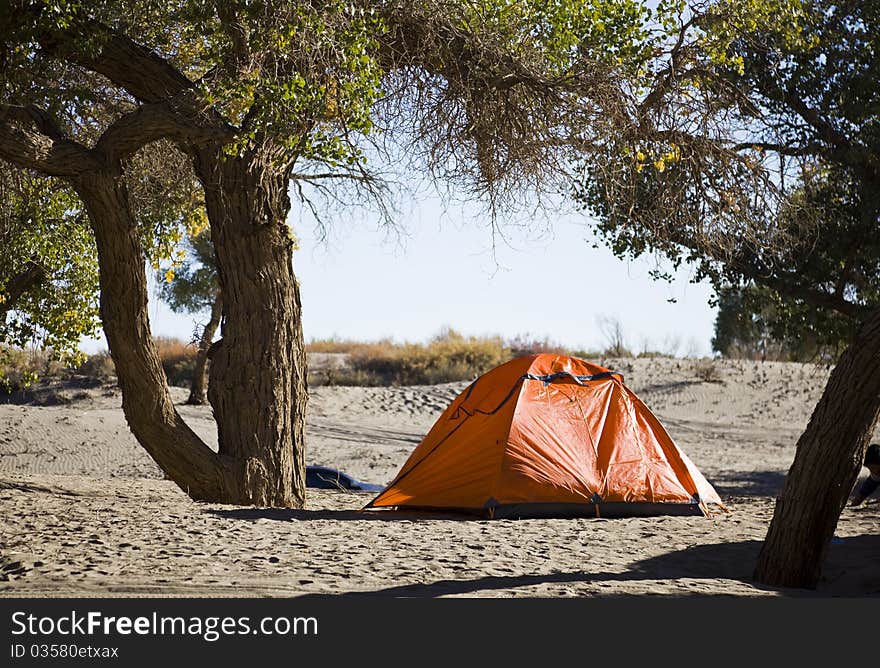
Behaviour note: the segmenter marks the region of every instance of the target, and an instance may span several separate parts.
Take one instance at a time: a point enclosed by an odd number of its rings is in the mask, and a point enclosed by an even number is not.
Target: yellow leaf
[[[209,226],[209,222],[205,211],[203,207],[198,208],[189,212],[185,220],[187,233],[191,238],[197,236],[206,230]]]
[[[660,172],[664,172],[666,164],[663,158],[661,158],[653,162],[655,168]]]
[[[165,273],[165,280],[167,283],[171,283],[175,277],[175,273],[173,269],[168,269]]]

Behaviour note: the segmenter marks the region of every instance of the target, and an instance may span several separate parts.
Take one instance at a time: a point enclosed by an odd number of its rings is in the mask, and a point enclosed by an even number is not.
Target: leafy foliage
[[[785,342],[804,335],[822,350],[837,348],[878,300],[880,249],[876,242],[880,211],[877,127],[880,82],[875,57],[880,11],[863,3],[802,2],[798,0],[731,2],[724,0],[687,8],[675,7],[664,22],[670,41],[641,67],[645,76],[630,87],[628,110],[609,116],[609,142],[584,160],[584,178],[575,196],[597,219],[596,236],[622,259],[655,252],[672,260],[674,266],[694,264],[694,281],[710,279],[718,294],[730,298],[745,288],[737,308],[760,308],[759,320]]]
[[[38,178],[26,173],[13,173],[4,168],[0,173],[3,206],[0,210],[0,285],[0,300],[10,296],[5,291],[12,280],[29,266],[38,267],[41,278],[6,309],[0,309],[0,338],[4,343],[19,347],[34,346],[51,349],[58,357],[76,358],[79,354],[78,343],[82,337],[95,335],[98,325],[98,277],[95,245],[85,216],[74,193],[62,183],[54,179]]]
[[[803,362],[812,361],[834,361],[854,334],[854,323],[833,311],[817,310],[806,305],[785,300],[769,289],[753,285],[742,287],[726,286],[719,291],[717,301],[718,309],[712,342],[712,349],[727,357],[736,358]]]
[[[187,252],[176,269],[158,270],[157,277],[161,298],[176,312],[196,313],[211,308],[219,290],[213,247],[210,240],[210,232],[206,231],[196,236],[188,238],[184,248]]]

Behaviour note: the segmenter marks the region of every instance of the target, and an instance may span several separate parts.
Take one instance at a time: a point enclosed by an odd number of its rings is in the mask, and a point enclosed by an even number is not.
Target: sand
[[[112,383],[89,388],[70,383],[40,388],[26,404],[0,404],[0,596],[33,597],[80,596],[284,596],[315,594],[496,597],[646,596],[880,596],[880,502],[843,510],[816,591],[765,589],[749,579],[799,436],[825,384],[830,369],[812,364],[714,361],[714,374],[699,374],[701,362],[685,359],[596,360],[624,374],[626,382],[660,418],[676,441],[720,493],[731,512],[707,517],[484,521],[357,512],[371,494],[310,489],[304,510],[270,510],[194,503],[167,479],[129,433],[121,409],[121,395]],[[314,387],[307,420],[307,462],[335,467],[368,482],[387,483],[447,404],[467,383],[393,388]],[[182,406],[187,390],[172,388],[182,416],[214,448],[217,434],[209,407]]]

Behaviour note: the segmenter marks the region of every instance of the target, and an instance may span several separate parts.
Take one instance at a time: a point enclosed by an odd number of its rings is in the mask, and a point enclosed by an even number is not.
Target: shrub
[[[388,340],[354,345],[347,350],[349,355],[347,367],[328,369],[312,376],[310,380],[313,384],[356,385],[400,385],[433,384],[471,379],[512,358],[511,351],[499,337],[466,337],[452,330],[445,330],[425,344],[415,343],[395,343]]]
[[[11,394],[20,391],[37,380],[40,369],[40,360],[35,358],[33,353],[19,348],[3,346],[0,349],[0,390],[7,394]]]
[[[518,357],[522,356],[542,353],[563,354],[569,354],[565,347],[558,343],[553,341],[546,337],[542,338],[536,338],[531,335],[525,334],[520,334],[506,341],[505,346],[510,349],[512,357]]]
[[[366,344],[347,339],[341,339],[331,338],[329,339],[313,340],[307,343],[305,347],[307,352],[318,353],[351,353],[361,348]]]
[[[562,345],[547,338],[521,335],[505,340],[498,336],[465,336],[447,327],[426,343],[396,343],[389,339],[369,343],[335,340],[314,341],[306,346],[311,353],[345,353],[348,361],[342,366],[310,369],[309,382],[310,386],[329,385],[374,386],[432,384],[470,380],[513,358],[531,354],[546,353],[570,355],[584,359],[599,359],[603,355],[598,351],[568,350]]]
[[[108,351],[102,351],[85,357],[83,361],[67,365],[53,356],[52,351],[42,350],[28,350],[0,345],[0,391],[11,394],[24,390],[31,386],[38,380],[56,380],[62,378],[68,379],[73,376],[82,376],[100,383],[110,381],[116,377],[116,368]],[[177,339],[166,337],[157,337],[156,341],[163,369],[170,385],[187,386],[191,383],[197,351],[194,345],[187,344]]]
[[[188,387],[192,381],[197,353],[197,347],[193,344],[188,344],[178,339],[167,337],[156,337],[155,341],[163,368],[170,385]]]
[[[722,378],[718,367],[714,359],[708,358],[695,360],[692,367],[692,371],[697,378],[704,382],[721,382]]]
[[[116,377],[116,372],[114,363],[108,351],[101,351],[91,355],[80,365],[76,369],[76,374],[83,375],[101,381],[107,381]]]
[[[656,359],[671,359],[675,357],[668,353],[658,351],[650,350],[644,350],[638,353],[637,358]]]

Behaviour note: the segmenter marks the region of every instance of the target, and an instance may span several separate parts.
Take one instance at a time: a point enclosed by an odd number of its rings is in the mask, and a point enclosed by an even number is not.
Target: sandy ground
[[[695,360],[596,360],[620,372],[715,487],[732,512],[708,517],[493,521],[356,512],[372,495],[310,489],[305,510],[266,510],[194,503],[166,479],[128,432],[115,386],[43,388],[26,404],[0,404],[0,596],[295,596],[307,594],[515,597],[558,597],[594,595],[880,596],[880,502],[844,511],[828,553],[822,582],[816,591],[760,589],[749,578],[798,438],[827,379],[827,368],[800,364],[715,361],[716,380],[700,380]],[[423,387],[385,388],[320,387],[312,389],[307,435],[307,462],[332,466],[368,482],[387,483],[442,410],[467,383]],[[178,406],[185,419],[209,444],[217,444],[210,408]],[[187,391],[175,387],[174,396],[182,405]]]

